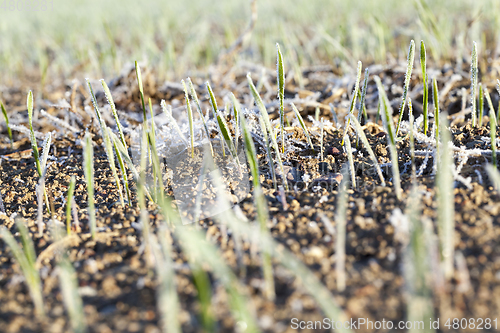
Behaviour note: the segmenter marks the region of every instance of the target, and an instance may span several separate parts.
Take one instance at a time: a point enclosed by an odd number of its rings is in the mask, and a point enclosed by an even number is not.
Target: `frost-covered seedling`
[[[310,135],[306,125],[305,124],[301,115],[300,114],[300,113],[294,104],[295,103],[290,103],[291,106],[297,118],[305,136],[312,150],[314,151],[314,147],[312,143]]]
[[[362,69],[362,65],[361,61],[358,61],[357,73],[355,85],[351,100],[350,106],[348,114],[353,114],[359,89],[359,85],[361,76]],[[347,118],[346,124],[344,129],[343,138],[341,144],[342,145],[344,145],[344,139],[350,124],[350,118]]]
[[[238,144],[240,133],[240,128],[239,123],[240,125],[241,110],[241,106],[239,102],[233,93],[230,93],[230,98],[233,104],[234,117],[235,123],[234,129],[235,133],[235,147],[237,153],[238,151]]]
[[[442,252],[444,273],[447,278],[451,278],[453,274],[454,242],[455,225],[454,214],[453,174],[452,170],[453,164],[453,156],[449,144],[451,137],[448,127],[447,120],[447,114],[443,112],[441,120],[441,148],[438,155],[438,164],[436,177],[438,204],[438,221]]]
[[[391,107],[384,89],[380,79],[377,75],[375,78],[378,87],[379,97],[379,103],[383,105],[384,117],[383,116],[385,130],[388,134],[388,145],[390,150],[392,171],[392,180],[394,185],[397,198],[401,200],[402,192],[400,181],[400,177],[398,159],[398,155],[396,147],[395,135],[393,127],[392,112],[392,107]]]
[[[144,93],[143,88],[141,71],[137,61],[135,61],[135,65],[136,75],[138,83],[141,100],[143,112],[143,122],[145,122],[146,124],[147,119],[145,103],[144,97]]]
[[[255,102],[258,107],[267,129],[270,134],[271,141],[273,145],[276,155],[278,161],[278,165],[280,169],[285,190],[289,190],[287,179],[284,170],[280,152],[277,144],[275,136],[273,135],[273,131],[266,108],[260,96],[255,87],[251,78],[250,73],[248,73],[247,78],[251,92],[254,98]]]
[[[345,139],[344,137],[345,144],[344,148],[347,154],[348,158],[349,166],[349,170],[351,177],[352,188],[355,189],[356,187],[356,177],[354,165],[354,159],[353,159],[351,143],[348,135],[346,135]]]
[[[35,307],[35,312],[37,316],[45,317],[45,314],[40,276],[35,264],[36,260],[36,254],[34,246],[28,230],[23,220],[17,218],[16,225],[21,236],[22,248],[19,245],[9,230],[4,227],[0,227],[0,234],[4,242],[8,245],[12,252],[21,269],[29,289],[30,294]]]
[[[365,101],[368,83],[369,75],[369,68],[365,69],[363,86],[361,92],[360,103],[358,115],[358,122],[362,123],[361,122],[361,116],[364,115],[365,119],[365,121],[367,121],[367,117]]]
[[[9,139],[11,144],[11,148],[13,148],[13,140],[11,128],[9,124],[9,120],[7,112],[2,102],[0,100],[0,107],[5,120],[8,133]]]
[[[399,110],[399,118],[395,134],[397,136],[399,133],[400,126],[403,116],[405,105],[407,101],[408,94],[412,71],[413,67],[415,51],[415,43],[412,39],[409,48],[408,56],[407,61],[407,72],[406,70],[404,89],[402,99]]]
[[[87,328],[84,315],[83,302],[78,290],[78,283],[75,270],[72,264],[65,255],[57,264],[63,302],[70,319],[70,323],[74,333],[83,333],[87,332]]]
[[[243,137],[245,145],[245,151],[252,175],[254,188],[254,200],[257,208],[257,212],[261,233],[268,233],[267,222],[269,218],[267,203],[261,188],[258,164],[257,155],[250,131],[247,127],[244,117],[241,117],[240,122],[241,124]],[[266,284],[266,294],[269,299],[274,299],[275,295],[272,268],[270,253],[265,253],[263,260],[263,268]],[[283,175],[283,179],[287,176]]]
[[[161,325],[164,332],[181,332],[178,314],[180,310],[180,306],[176,288],[175,277],[175,273],[172,260],[171,237],[170,233],[166,227],[162,226],[156,236],[151,235],[150,237],[152,244],[151,248],[155,259],[155,268],[158,282],[157,291],[157,303],[160,310],[162,322]]]
[[[71,206],[74,204],[73,199],[74,192],[76,181],[75,176],[71,176],[71,177],[67,193],[66,208],[66,230],[68,235],[72,234],[71,233]]]
[[[108,86],[107,86],[106,82],[102,79],[100,79],[107,100],[109,105],[110,105],[111,110],[116,123],[119,134],[119,137],[124,147],[127,147],[123,131],[123,128],[120,121],[119,120],[115,104]]]
[[[104,146],[106,153],[108,161],[119,195],[121,205],[124,206],[124,200],[119,178],[116,169],[115,161],[114,160],[113,147],[106,124],[100,112],[94,92],[90,81],[86,79],[88,85],[89,91],[91,95],[93,104],[101,131],[103,139]]]
[[[83,144],[84,148],[83,155],[84,173],[87,184],[88,200],[88,207],[89,223],[92,239],[95,239],[96,229],[96,221],[94,201],[94,177],[93,156],[93,152],[92,139],[90,133],[87,132],[84,139]]]
[[[190,136],[191,140],[190,139],[191,147],[191,158],[194,158],[194,123],[192,111],[188,95],[188,92],[187,87],[184,80],[181,80],[184,89],[186,106],[188,115],[189,125]]]
[[[198,97],[196,91],[190,78],[188,76],[188,79],[187,79],[190,92],[192,99],[194,100],[197,107],[198,113],[203,124],[206,136],[207,136],[208,143],[211,150],[212,156],[214,156],[213,148],[210,139],[210,132],[207,125]]]
[[[439,93],[436,78],[433,78],[433,83],[432,87],[433,91],[434,111],[435,132],[436,143],[439,139]]]
[[[279,110],[280,116],[280,129],[281,133],[282,153],[284,154],[285,150],[284,129],[284,120],[285,116],[284,111],[284,95],[285,77],[284,70],[283,57],[278,43],[276,44],[277,52],[277,79],[278,95],[280,106]]]
[[[474,42],[471,57],[471,100],[472,108],[471,106],[472,118],[472,126],[476,126],[477,111],[476,100],[476,93],[478,82],[478,63],[477,46],[476,42]]]
[[[376,168],[377,172],[382,184],[382,186],[385,186],[385,181],[380,167],[378,163],[378,161],[371,147],[361,126],[357,120],[353,115],[348,115],[355,126],[356,131],[362,142],[368,152],[370,157]]]
[[[415,156],[415,152],[414,131],[414,118],[411,98],[408,98],[409,116],[409,120],[410,130],[409,134],[410,146],[410,155],[411,161],[412,177],[415,181],[416,177],[416,173]]]
[[[423,85],[423,106],[424,128],[424,134],[427,135],[428,129],[428,84],[426,70],[426,51],[424,42],[422,39],[420,46],[420,60],[422,73]]]
[[[273,181],[273,185],[275,190],[277,189],[276,172],[273,159],[272,159],[270,143],[269,142],[268,135],[265,123],[261,114],[259,117],[259,122],[261,130],[263,135],[263,139],[265,142],[266,153],[267,153],[270,169],[271,174]]]
[[[235,160],[239,162],[235,147],[231,138],[231,135],[229,130],[224,116],[218,109],[216,100],[211,87],[209,83],[206,83],[208,94],[209,92],[211,106],[215,116],[216,117],[219,130],[223,137],[228,147],[231,154]]]

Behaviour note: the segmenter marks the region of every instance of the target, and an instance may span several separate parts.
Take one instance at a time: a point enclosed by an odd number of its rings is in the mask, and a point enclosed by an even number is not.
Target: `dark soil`
[[[72,86],[54,88],[43,98],[36,101],[37,106],[81,129],[79,133],[68,133],[40,117],[35,128],[42,132],[59,131],[50,152],[54,158],[47,172],[46,185],[56,220],[65,223],[65,197],[71,175],[77,178],[75,197],[80,225],[61,245],[50,246],[55,242],[47,229],[41,238],[38,233],[36,185],[38,178],[27,135],[16,133],[14,147],[10,147],[4,125],[1,145],[0,188],[6,214],[0,217],[0,224],[15,232],[13,214],[26,220],[35,244],[43,285],[44,298],[48,315],[46,319],[36,319],[30,296],[19,267],[4,242],[0,241],[0,332],[66,332],[70,330],[66,312],[63,306],[58,277],[54,272],[56,252],[65,246],[77,273],[86,318],[91,332],[159,332],[160,315],[156,305],[156,279],[140,248],[143,241],[139,227],[139,210],[133,185],[133,205],[122,207],[95,122],[84,110],[91,105],[88,94],[79,87],[68,101],[72,108],[49,107],[65,95],[71,96]],[[403,246],[395,235],[395,228],[390,218],[398,208],[405,213],[412,180],[404,165],[410,161],[409,138],[398,142],[399,162],[404,192],[402,199],[398,201],[391,181],[382,187],[366,150],[362,147],[354,154],[358,186],[349,190],[346,254],[347,289],[337,293],[335,266],[335,236],[328,232],[319,213],[324,213],[335,227],[336,199],[342,166],[348,160],[341,144],[343,130],[330,125],[324,132],[324,161],[318,158],[320,144],[318,130],[312,135],[315,152],[310,149],[300,127],[287,128],[286,145],[297,147],[284,158],[286,176],[292,188],[285,194],[286,204],[274,189],[264,146],[257,145],[261,177],[270,212],[269,228],[274,239],[288,248],[310,268],[332,293],[349,318],[398,321],[406,320],[408,293],[403,274]],[[470,157],[461,169],[461,177],[471,177],[470,188],[457,181],[454,190],[456,231],[456,249],[465,259],[465,270],[456,266],[456,273],[450,281],[433,284],[435,317],[443,322],[448,318],[500,318],[500,194],[494,190],[484,167],[491,162],[491,155]],[[292,332],[291,320],[322,320],[324,315],[293,273],[274,263],[276,299],[273,303],[263,298],[261,264],[246,247],[243,259],[244,267],[239,267],[232,240],[226,241],[224,231],[209,217],[199,223],[209,239],[220,247],[221,254],[246,286],[256,309],[260,328],[267,332]],[[303,71],[308,85],[298,88],[293,80],[287,83],[287,98],[317,95],[300,106],[304,120],[320,107],[320,116],[335,123],[329,105],[333,104],[341,123],[346,111],[354,78],[339,77],[327,69]],[[200,309],[190,268],[177,246],[173,256],[176,267],[176,284],[182,308],[179,318],[184,332],[201,332]],[[81,140],[86,128],[94,133],[95,196],[98,233],[96,240],[90,239],[87,210],[87,190],[83,174]],[[110,85],[122,119],[129,128],[141,119],[140,101],[134,72],[127,76],[114,79]],[[456,147],[490,149],[489,124],[475,129],[467,122],[456,120],[450,129]],[[441,108],[456,116],[461,111],[461,87],[470,88],[469,75],[444,68],[438,80],[441,92],[454,73],[460,76],[442,99]],[[157,107],[163,98],[175,108],[183,104],[183,92],[174,84],[157,84],[149,71],[145,71],[145,93]],[[438,232],[432,156],[418,179],[419,188],[424,191],[422,219],[429,219]],[[212,277],[213,302],[219,332],[235,332],[237,326],[229,311],[226,294],[222,285]],[[404,78],[404,69],[374,67],[370,74],[381,76],[394,109],[398,111]],[[390,163],[387,139],[380,124],[367,123],[365,132],[380,164]],[[234,92],[246,106],[250,100],[244,76],[234,72],[230,81],[214,82],[216,93]],[[17,123],[27,123],[24,91],[12,88],[2,93],[8,110],[24,110],[16,116]],[[410,91],[416,116],[421,112],[422,85],[419,75],[414,74]],[[375,118],[378,96],[374,83],[370,80],[367,98],[367,111],[372,122]],[[275,91],[261,91],[273,119],[277,117]],[[238,205],[251,221],[256,214],[252,197],[248,196]],[[154,203],[149,203],[150,223],[154,231],[163,218]],[[498,99],[484,73],[483,80],[489,88],[497,109]],[[425,160],[425,155],[416,155],[417,171]],[[384,178],[391,179],[391,167],[383,167]],[[428,150],[427,144],[416,142],[416,150]],[[207,102],[206,95],[198,84],[202,104]],[[105,97],[98,93],[99,105],[105,105]],[[293,110],[286,108],[288,119],[293,120]],[[44,220],[47,224],[51,217],[44,209]],[[356,146],[356,135],[353,131],[351,140]],[[267,81],[276,82],[271,73]]]

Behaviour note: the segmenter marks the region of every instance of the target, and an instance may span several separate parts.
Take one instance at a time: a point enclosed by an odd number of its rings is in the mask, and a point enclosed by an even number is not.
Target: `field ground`
[[[252,330],[251,320],[246,321],[242,309],[248,308],[259,330],[266,332],[314,331],[294,329],[292,320],[319,321],[336,311],[325,308],[325,297],[344,311],[337,319],[361,318],[398,322],[426,316],[442,320],[438,331],[477,332],[477,328],[446,329],[447,318],[488,319],[500,321],[500,193],[486,168],[492,161],[489,117],[499,113],[500,86],[499,2],[485,1],[478,6],[466,1],[440,3],[429,9],[422,0],[407,8],[398,1],[367,1],[365,7],[348,6],[335,8],[326,1],[308,6],[305,1],[285,12],[281,1],[273,5],[259,4],[255,31],[233,55],[218,57],[240,34],[250,14],[247,2],[241,12],[232,4],[213,4],[204,17],[202,1],[188,14],[179,4],[169,7],[150,1],[133,13],[116,3],[94,7],[75,3],[83,12],[74,16],[86,29],[70,25],[65,43],[59,17],[76,9],[64,3],[49,15],[25,14],[31,25],[15,30],[6,23],[0,26],[1,65],[0,99],[8,112],[11,125],[28,125],[26,92],[33,89],[35,100],[34,127],[40,147],[46,133],[53,133],[45,182],[52,213],[42,203],[42,217],[36,193],[39,179],[28,133],[13,129],[13,144],[9,142],[6,123],[1,124],[0,151],[0,190],[3,206],[0,223],[20,239],[16,219],[26,222],[36,251],[36,267],[40,274],[46,317],[37,316],[23,271],[4,240],[0,240],[0,332],[70,332],[70,317],[64,302],[58,262],[65,252],[74,268],[88,332],[161,332],[163,323],[159,292],[165,286],[146,239],[167,236],[178,303],[177,319],[183,332],[240,332]],[[116,134],[117,128],[99,79],[104,77],[112,93],[129,148],[134,143],[133,133],[143,121],[141,98],[133,61],[141,60],[144,95],[152,101],[157,127],[157,139],[175,137],[171,125],[164,127],[160,102],[166,100],[185,135],[189,137],[185,99],[180,79],[192,78],[204,111],[211,108],[205,82],[209,80],[233,137],[236,133],[233,104],[228,97],[231,91],[242,105],[256,146],[261,185],[269,211],[266,228],[277,246],[272,264],[275,300],[268,296],[263,274],[266,258],[265,245],[253,238],[268,234],[240,235],[221,214],[192,225],[171,225],[156,203],[147,199],[147,215],[141,214],[137,180],[131,181],[131,205],[121,205],[90,95],[83,77],[89,76],[105,122]],[[415,149],[411,149],[407,107],[396,145],[403,194],[398,198],[391,160],[389,137],[379,110],[380,97],[374,77],[380,77],[397,124],[406,74],[406,53],[411,39],[424,39],[428,48],[427,76],[437,81],[440,111],[448,115],[453,153],[452,198],[454,229],[453,274],[447,278],[442,271],[442,229],[438,207],[444,203],[435,178],[441,171],[440,146],[432,129],[424,136],[421,128],[415,131]],[[341,171],[348,162],[347,149],[341,145],[356,78],[355,67],[359,58],[369,70],[365,103],[368,121],[363,121],[363,130],[381,168],[384,186],[367,151],[352,127],[347,131],[352,147],[356,185],[347,189],[345,253],[346,289],[340,292],[337,249],[339,238],[339,183],[352,176]],[[274,124],[279,124],[275,42],[280,42],[285,57],[285,141],[277,135],[279,147],[286,146],[282,158],[289,191],[276,190],[253,98],[245,76],[250,72]],[[471,126],[471,52],[473,39],[479,43],[479,81],[490,94],[493,111],[485,99],[483,125]],[[82,145],[86,131],[92,134],[94,157],[94,195],[98,233],[91,238]],[[232,270],[221,277],[214,263],[189,251],[180,229],[202,234],[201,251],[215,244],[218,258]],[[418,124],[423,111],[423,81],[418,45],[408,92]],[[59,239],[52,226],[66,223],[66,196],[71,176],[76,178],[74,200],[79,226],[73,225],[71,235]],[[253,191],[231,210],[249,229],[259,223]],[[288,249],[326,289],[318,296],[298,265],[295,271],[278,253]],[[289,103],[296,104],[311,134],[312,150]],[[228,284],[235,284],[246,304],[235,304]],[[212,115],[209,124],[213,145],[221,140]],[[165,172],[165,193],[172,198],[175,185]],[[434,113],[432,88],[429,81],[429,115]],[[417,207],[418,234],[413,224],[412,208]],[[283,174],[276,164],[278,185],[284,186]],[[38,231],[40,218],[47,227],[41,236]],[[35,25],[45,26],[45,33],[35,34]],[[63,122],[64,126],[42,113],[41,109]],[[480,332],[494,332],[499,330],[487,325]],[[373,332],[377,330],[360,326],[358,332]],[[120,31],[130,31],[129,38],[120,37]],[[450,16],[440,16],[448,5]],[[146,216],[151,234],[145,233]],[[208,287],[199,282],[207,275]],[[115,7],[117,13],[102,17]],[[135,178],[129,166],[128,180]],[[202,294],[208,292],[208,308]],[[320,119],[325,120],[322,137]],[[418,175],[412,179],[412,165]],[[420,245],[423,252],[411,252]],[[434,331],[426,323],[425,332]]]

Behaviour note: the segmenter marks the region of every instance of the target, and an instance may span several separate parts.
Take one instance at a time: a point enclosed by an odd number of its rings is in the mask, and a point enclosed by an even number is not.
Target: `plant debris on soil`
[[[0,148],[0,190],[4,208],[0,224],[16,235],[15,219],[24,218],[34,241],[47,315],[44,319],[36,317],[30,295],[19,266],[5,243],[0,240],[0,332],[70,332],[70,323],[63,304],[59,280],[55,270],[57,253],[65,250],[77,273],[78,291],[83,300],[86,322],[91,332],[161,332],[161,317],[157,304],[158,281],[145,253],[137,197],[137,184],[132,182],[132,204],[122,206],[107,159],[89,95],[82,82],[58,87],[47,87],[43,95],[36,94],[34,124],[36,132],[55,132],[45,182],[53,215],[44,209],[45,232],[39,236],[37,222],[38,207],[36,192],[38,177],[28,135],[14,130],[14,143],[11,148],[4,123]],[[326,216],[336,228],[337,195],[347,157],[342,142],[344,119],[349,107],[355,75],[340,76],[327,66],[303,70],[303,88],[287,73],[285,92],[285,116],[290,124],[285,127],[285,144],[284,175],[277,169],[278,185],[285,176],[291,188],[282,195],[274,186],[265,146],[256,130],[254,137],[262,186],[269,210],[268,226],[272,238],[299,258],[332,293],[347,317],[398,322],[407,320],[407,306],[410,296],[404,274],[404,245],[398,235],[398,226],[412,202],[409,194],[412,188],[410,143],[407,122],[403,124],[397,147],[403,194],[398,200],[393,186],[390,153],[382,120],[377,122],[378,94],[373,75],[381,77],[393,110],[398,111],[404,84],[405,67],[395,64],[391,66],[371,66],[366,98],[368,121],[363,121],[363,129],[382,169],[387,186],[382,186],[370,157],[353,130],[347,131],[352,143],[357,186],[348,190],[345,261],[346,289],[342,292],[337,291],[335,248],[336,238],[321,216]],[[486,116],[481,127],[472,127],[470,121],[470,70],[464,63],[463,68],[447,66],[435,71],[440,94],[440,108],[448,113],[454,152],[455,169],[453,197],[455,226],[455,258],[455,273],[452,279],[441,281],[439,272],[432,272],[432,312],[442,321],[440,331],[447,331],[443,324],[447,318],[500,318],[500,196],[484,167],[492,161],[489,123]],[[251,244],[244,242],[240,259],[233,237],[213,216],[196,223],[244,285],[254,307],[259,328],[265,332],[293,332],[292,318],[302,321],[322,321],[325,315],[297,277],[275,260],[273,266],[276,299],[265,298],[261,259],[252,252]],[[276,73],[271,70],[261,71],[243,66],[209,79],[220,104],[231,91],[245,108],[256,110],[246,83],[246,73],[250,71],[255,82],[263,80],[261,94],[272,119],[279,119],[279,102],[276,96]],[[172,255],[177,291],[181,306],[178,318],[183,332],[202,332],[201,308],[190,264],[175,240]],[[417,183],[421,198],[421,220],[431,223],[434,234],[438,233],[435,177],[436,173],[431,134],[425,140],[421,131],[415,139]],[[131,133],[142,120],[142,107],[134,70],[110,81],[109,85],[130,147]],[[182,85],[155,81],[154,70],[146,68],[143,73],[144,95],[152,100],[154,114],[161,116],[160,101],[166,99],[179,123],[187,122]],[[87,188],[83,170],[82,140],[87,130],[92,134],[94,143],[94,189],[98,232],[94,240],[90,236],[87,208]],[[244,331],[231,314],[226,289],[208,270],[212,289],[211,304],[217,332]],[[79,226],[73,226],[71,235],[56,243],[48,225],[65,223],[66,195],[71,175],[76,177],[74,197]],[[1,93],[12,124],[27,125],[23,87],[5,89]],[[421,115],[423,87],[420,70],[413,70],[409,91],[416,120]],[[490,91],[494,110],[498,110],[499,96],[494,90],[499,68],[492,67],[480,77],[484,88]],[[251,223],[258,217],[252,194],[247,194],[236,206]],[[147,201],[151,231],[155,232],[166,221],[155,203]],[[297,105],[310,131],[314,150],[309,145],[301,128],[294,126],[295,118],[290,102]],[[97,91],[97,99],[108,126],[116,129],[104,93]],[[203,107],[208,108],[209,104],[202,77],[192,77]],[[40,113],[40,108],[68,124],[66,129]],[[320,118],[325,120],[322,161],[320,149]],[[232,113],[225,111],[233,137],[235,133]],[[165,192],[173,197],[174,186],[167,178]],[[358,332],[392,331],[361,327]],[[462,110],[462,93],[466,91],[467,106]],[[219,142],[218,134],[213,130],[212,142]],[[472,332],[478,330],[466,328],[455,331]],[[404,109],[404,121],[408,121],[408,109]],[[134,179],[129,169],[128,179]],[[494,332],[493,328],[480,331]],[[317,332],[330,331],[302,329]]]

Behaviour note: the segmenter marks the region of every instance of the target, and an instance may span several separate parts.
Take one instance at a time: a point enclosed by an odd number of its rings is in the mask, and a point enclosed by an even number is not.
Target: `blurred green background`
[[[102,0],[69,1],[53,0],[47,2],[49,9],[44,12],[13,11],[2,5],[0,19],[0,64],[1,84],[8,85],[19,79],[39,80],[42,76],[49,80],[58,77],[70,78],[79,75],[108,78],[116,76],[125,64],[138,60],[147,62],[157,73],[160,79],[174,78],[193,70],[203,70],[215,62],[220,52],[226,50],[247,27],[251,14],[249,0],[132,1]],[[434,60],[459,62],[470,57],[472,41],[477,41],[483,58],[498,54],[500,23],[500,0],[446,0],[438,1],[418,0],[414,1],[386,0],[347,1],[343,0],[274,0],[265,2],[257,1],[258,18],[251,38],[245,42],[242,50],[235,57],[272,67],[275,61],[275,42],[280,43],[287,59],[301,66],[332,64],[340,68],[354,66],[358,59],[368,63],[384,63],[392,58],[405,58],[410,39],[425,40],[429,56]]]

